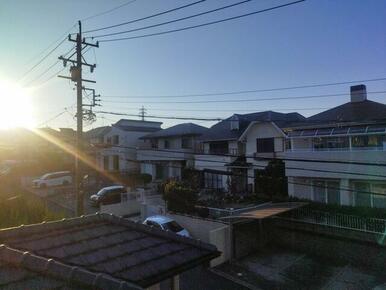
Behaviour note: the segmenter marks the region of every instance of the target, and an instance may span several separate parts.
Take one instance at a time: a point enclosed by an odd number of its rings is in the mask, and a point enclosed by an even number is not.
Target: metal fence
[[[337,213],[333,213],[322,211],[314,210],[307,208],[301,208],[296,210],[292,211],[281,216],[288,219],[298,220],[304,222],[329,226],[347,229],[351,229],[358,230],[366,232],[379,233],[386,233],[386,220],[384,219],[371,218]]]

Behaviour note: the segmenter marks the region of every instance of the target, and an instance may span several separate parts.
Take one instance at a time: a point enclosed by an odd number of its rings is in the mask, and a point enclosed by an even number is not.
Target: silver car
[[[156,228],[173,232],[180,236],[191,237],[190,233],[185,229],[179,225],[176,221],[169,217],[160,215],[157,215],[146,218],[143,224],[151,226],[153,226]]]

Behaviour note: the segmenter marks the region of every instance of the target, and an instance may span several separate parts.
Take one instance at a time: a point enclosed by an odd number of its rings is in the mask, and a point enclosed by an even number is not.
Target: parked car
[[[125,192],[126,192],[126,188],[124,186],[120,185],[115,185],[111,186],[105,187],[98,191],[97,193],[90,196],[90,201],[91,205],[95,206],[99,206],[101,203],[106,204],[117,203],[121,201],[121,194]]]
[[[160,215],[157,215],[146,218],[143,224],[151,226],[153,226],[156,228],[173,232],[180,236],[191,237],[189,232],[178,224],[176,221],[169,217]]]
[[[59,171],[61,172],[56,172],[48,173],[35,180],[33,180],[33,186],[39,188],[43,188],[62,185],[70,185],[72,182],[72,176],[70,171]]]

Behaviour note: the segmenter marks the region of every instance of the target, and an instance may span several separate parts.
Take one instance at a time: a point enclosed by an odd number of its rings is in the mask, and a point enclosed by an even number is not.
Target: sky
[[[349,101],[349,95],[312,99],[245,102],[241,100],[250,98],[268,98],[349,93],[349,84],[328,87],[230,95],[182,98],[136,98],[132,96],[152,96],[196,94],[261,89],[378,78],[386,77],[386,0],[308,0],[301,3],[269,12],[206,27],[164,35],[124,41],[100,43],[100,47],[88,51],[84,56],[88,62],[98,64],[93,74],[84,68],[84,78],[96,80],[97,84],[88,84],[101,95],[102,105],[94,110],[135,114],[143,104],[149,115],[209,118],[224,118],[236,113],[270,110],[286,112],[297,111],[306,117]],[[109,13],[91,18],[86,18],[108,11],[129,1],[75,0],[11,0],[0,0],[0,31],[2,38],[0,49],[0,85],[2,80],[19,86],[26,92],[24,98],[10,97],[9,90],[0,90],[4,116],[9,112],[20,117],[27,110],[31,112],[33,121],[28,119],[29,126],[76,127],[74,116],[76,96],[73,82],[55,77],[45,83],[43,82],[63,67],[61,63],[56,64],[43,76],[36,78],[57,61],[57,57],[65,53],[73,46],[73,42],[66,41],[20,82],[20,78],[46,54],[38,54],[56,40],[62,40],[69,32],[76,32],[76,22],[82,20],[83,31],[132,20],[193,2],[182,0],[137,0]],[[131,33],[123,36],[132,36],[178,28],[250,12],[289,2],[282,0],[253,0],[242,5],[192,19],[155,28]],[[182,17],[238,2],[238,0],[208,0],[194,6],[161,16],[101,32],[114,32],[141,27]],[[85,124],[85,130],[115,122],[122,117],[106,114],[97,114],[97,121]],[[386,91],[386,81],[366,82],[368,92]],[[206,100],[240,100],[232,103],[179,103]],[[386,103],[386,94],[368,94],[370,100]],[[0,113],[0,124],[16,122],[14,117],[4,117]],[[164,119],[163,128],[185,121]],[[209,126],[214,123],[202,121],[197,124]],[[110,96],[129,96],[126,98],[114,98]],[[68,76],[68,68],[61,73]]]

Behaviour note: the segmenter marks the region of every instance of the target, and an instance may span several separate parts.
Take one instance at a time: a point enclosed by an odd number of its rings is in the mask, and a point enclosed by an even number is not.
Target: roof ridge
[[[85,269],[82,267],[76,267],[56,261],[53,259],[49,259],[33,254],[15,249],[2,244],[0,247],[0,259],[6,263],[16,266],[21,266],[31,271],[45,274],[62,280],[87,286],[96,287],[99,289],[137,290],[142,288],[134,284],[114,278],[110,275],[99,273],[94,273]]]
[[[63,229],[63,226],[84,225],[84,221],[87,220],[88,223],[92,223],[96,221],[100,220],[99,212],[94,214],[84,215],[79,217],[65,218],[59,220],[49,221],[44,221],[40,223],[30,224],[26,225],[22,225],[14,227],[0,229],[0,243],[2,239],[6,239],[14,237],[16,234],[19,238],[21,232],[23,236],[38,233],[40,233],[42,226],[48,230]]]

